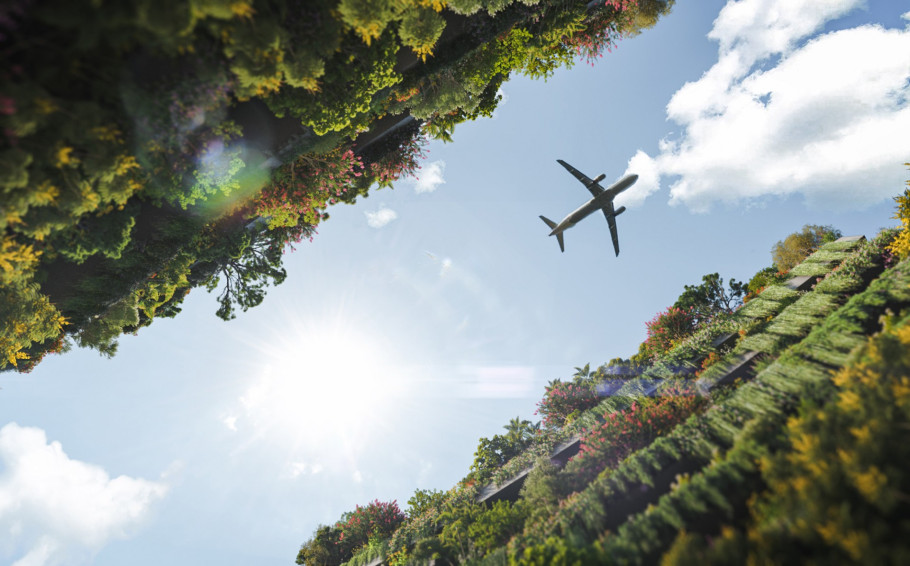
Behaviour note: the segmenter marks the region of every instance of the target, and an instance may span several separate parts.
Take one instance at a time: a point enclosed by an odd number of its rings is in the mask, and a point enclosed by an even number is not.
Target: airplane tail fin
[[[557,238],[558,243],[562,252],[564,252],[564,237],[562,232],[555,234]],[[548,226],[552,230],[558,227],[556,223],[541,215],[540,217]]]

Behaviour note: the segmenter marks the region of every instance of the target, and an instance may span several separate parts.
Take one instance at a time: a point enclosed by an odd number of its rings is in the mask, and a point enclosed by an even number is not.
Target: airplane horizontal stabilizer
[[[564,252],[564,241],[563,232],[558,232],[560,233],[555,234],[560,247],[561,251]],[[547,225],[552,231],[557,227],[556,223],[541,215],[540,217]],[[552,233],[549,235],[553,235]]]
[[[557,225],[556,223],[541,215],[540,218],[542,220],[547,224],[549,228],[554,229],[555,229]]]

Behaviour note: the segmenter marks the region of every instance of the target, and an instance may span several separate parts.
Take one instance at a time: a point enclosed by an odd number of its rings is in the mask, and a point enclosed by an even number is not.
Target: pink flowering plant
[[[595,406],[600,402],[600,398],[592,384],[580,382],[564,382],[560,380],[554,380],[546,388],[544,397],[538,404],[535,413],[541,416],[544,426],[550,428],[560,428],[579,414]]]
[[[371,540],[382,540],[390,537],[405,520],[405,515],[399,508],[396,501],[386,502],[375,500],[365,506],[356,506],[355,510],[344,514],[341,520],[335,526],[339,531],[337,543],[343,555],[349,556],[354,552],[365,545]]]
[[[310,154],[302,155],[289,165],[282,168],[276,173],[273,180],[254,201],[250,215],[267,218],[270,228],[282,226],[294,226],[301,223],[315,225],[328,216],[324,211],[326,207],[357,193],[358,179],[363,175],[364,165],[351,149],[343,151],[339,149],[320,156]]]
[[[367,166],[368,172],[381,187],[389,187],[394,182],[403,177],[416,177],[416,173],[420,168],[420,162],[426,159],[427,155],[426,146],[428,142],[426,135],[417,135],[407,139],[395,150],[383,156]]]
[[[604,422],[584,436],[579,454],[572,461],[570,467],[579,486],[587,485],[604,469],[613,468],[629,455],[647,445],[658,437],[666,434],[694,413],[702,410],[708,405],[708,399],[695,393],[694,387],[681,385],[663,390],[659,397],[644,397],[637,399],[626,409],[603,414]]]
[[[612,52],[617,42],[623,35],[622,31],[630,21],[638,4],[638,0],[606,0],[604,5],[607,9],[602,17],[594,18],[587,22],[587,29],[564,39],[566,45],[575,51],[576,55],[590,65],[593,65],[596,60],[602,58],[605,52]]]
[[[670,307],[659,313],[651,320],[646,323],[647,333],[646,345],[648,350],[655,355],[663,354],[689,336],[695,331],[696,323],[695,314],[691,308]]]

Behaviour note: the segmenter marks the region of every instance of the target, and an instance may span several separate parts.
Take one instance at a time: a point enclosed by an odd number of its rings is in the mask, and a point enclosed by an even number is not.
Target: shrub
[[[693,333],[695,329],[695,315],[692,310],[676,307],[670,307],[665,311],[659,313],[650,321],[646,323],[647,329],[647,338],[646,342],[648,350],[658,355],[666,352],[682,340]]]
[[[12,285],[0,285],[0,369],[10,366],[17,367],[20,360],[30,359],[25,350],[33,345],[58,338],[62,333],[62,327],[66,322],[59,312],[39,290],[37,284],[16,284]]]
[[[403,44],[413,50],[424,61],[427,55],[431,55],[434,46],[444,30],[446,24],[444,18],[431,8],[418,7],[410,9],[403,16],[398,32],[400,38]]]
[[[536,413],[542,417],[544,425],[548,427],[563,427],[572,416],[596,406],[599,402],[600,398],[595,389],[589,384],[563,382],[559,380],[555,380],[546,387],[544,398],[538,403]]]
[[[910,254],[910,189],[905,189],[902,195],[893,198],[897,204],[897,211],[893,217],[901,222],[901,229],[895,239],[888,248],[894,254],[902,259],[907,258]],[[906,182],[910,186],[910,179]],[[910,162],[904,165],[910,166]]]
[[[580,452],[574,459],[572,468],[577,471],[583,484],[590,482],[602,469],[614,467],[628,455],[652,442],[656,438],[667,433],[694,413],[707,405],[708,400],[685,388],[672,388],[665,391],[665,395],[657,398],[644,397],[638,400],[625,410],[604,414],[605,422],[590,432],[583,438]]]
[[[817,249],[824,243],[833,241],[842,236],[841,231],[829,226],[805,225],[800,232],[795,232],[786,237],[783,241],[778,241],[772,249],[772,258],[775,266],[782,271],[790,270]]]

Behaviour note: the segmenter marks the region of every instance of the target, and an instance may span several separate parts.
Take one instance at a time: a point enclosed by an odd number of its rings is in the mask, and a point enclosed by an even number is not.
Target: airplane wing
[[[619,254],[618,233],[616,222],[616,215],[612,200],[611,200],[601,208],[604,214],[608,223],[616,256]]]
[[[587,187],[594,197],[598,196],[604,191],[601,187],[593,182],[593,180],[589,178],[566,162],[558,158],[557,162],[561,165]]]

